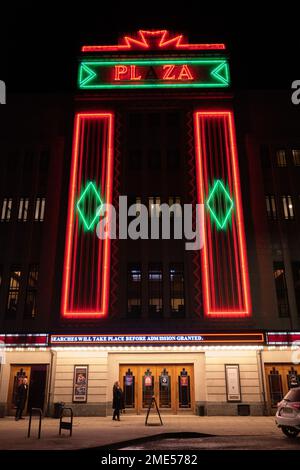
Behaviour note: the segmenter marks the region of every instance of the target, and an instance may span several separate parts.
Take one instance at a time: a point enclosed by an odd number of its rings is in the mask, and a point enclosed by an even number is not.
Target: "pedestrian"
[[[25,377],[21,379],[19,384],[17,388],[16,399],[16,404],[17,406],[15,418],[16,421],[26,419],[22,417],[23,410],[24,410],[27,399],[28,391],[28,381],[27,377]]]
[[[120,385],[119,381],[116,381],[113,387],[113,406],[112,406],[114,410],[112,419],[120,421],[120,410],[122,409],[123,403],[123,392],[120,386]]]

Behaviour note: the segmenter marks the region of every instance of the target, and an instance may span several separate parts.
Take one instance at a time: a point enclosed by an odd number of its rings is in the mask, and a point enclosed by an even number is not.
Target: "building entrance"
[[[268,402],[270,410],[276,410],[277,403],[281,401],[288,390],[297,384],[300,385],[300,367],[292,364],[266,364],[265,369],[268,397]]]
[[[124,396],[125,408],[139,414],[147,411],[150,402],[153,395],[161,412],[178,413],[186,411],[190,412],[194,412],[194,374],[193,365],[188,364],[182,365],[167,364],[141,365],[128,364],[120,366],[120,382],[124,392]]]
[[[11,368],[10,381],[8,395],[8,414],[11,415],[15,414],[17,393],[17,388],[21,378],[27,377],[29,385],[28,390],[27,402],[25,406],[24,412],[29,412],[31,408],[39,408],[44,409],[45,401],[46,382],[47,374],[47,364],[39,364],[37,365],[12,365]]]

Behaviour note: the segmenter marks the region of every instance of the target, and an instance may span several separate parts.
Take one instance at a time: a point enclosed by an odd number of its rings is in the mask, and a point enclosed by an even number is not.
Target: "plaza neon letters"
[[[165,64],[161,67],[154,68],[154,73],[158,79],[163,80],[183,81],[188,80],[194,80],[195,78],[188,64],[183,64],[178,65],[172,64]],[[140,67],[134,64],[127,64],[129,65],[121,64],[115,64],[114,67],[114,74],[113,72],[114,81],[126,81],[142,80],[148,79],[149,67]]]

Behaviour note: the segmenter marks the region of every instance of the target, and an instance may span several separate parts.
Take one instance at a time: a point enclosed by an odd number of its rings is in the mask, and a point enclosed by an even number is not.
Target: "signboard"
[[[180,376],[180,385],[183,386],[188,386],[188,376]]]
[[[168,387],[169,385],[169,376],[167,375],[162,375],[160,378],[161,386]]]
[[[82,60],[79,67],[78,85],[80,89],[134,89],[157,88],[192,88],[229,87],[230,83],[228,61],[224,58],[168,58],[150,59],[146,58],[144,59],[133,59],[129,60],[121,59]]]
[[[250,333],[212,333],[190,334],[185,334],[141,335],[68,335],[58,335],[52,334],[50,337],[50,345],[52,346],[71,345],[69,346],[82,344],[83,345],[125,345],[147,344],[151,345],[162,344],[193,344],[197,345],[208,344],[264,344],[264,337],[263,333],[257,332],[252,332]]]
[[[300,332],[267,332],[266,335],[266,343],[269,345],[291,345],[295,342],[300,342]]]
[[[145,376],[144,379],[144,385],[147,386],[152,386],[152,376]]]
[[[133,384],[133,376],[131,375],[126,375],[125,378],[125,386],[132,386]]]
[[[239,365],[225,365],[225,375],[226,383],[227,401],[230,402],[240,402],[241,400],[240,378],[239,369]]]
[[[88,378],[88,365],[80,366],[75,365],[74,368],[73,391],[73,402],[79,402],[83,403],[87,402],[87,398]]]

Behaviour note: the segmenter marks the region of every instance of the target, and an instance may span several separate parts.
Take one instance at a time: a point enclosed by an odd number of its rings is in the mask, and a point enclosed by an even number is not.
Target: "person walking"
[[[120,421],[120,410],[122,409],[123,403],[123,392],[120,386],[120,385],[119,381],[116,381],[113,387],[113,406],[112,406],[114,410],[112,419]]]
[[[26,419],[22,417],[23,410],[24,410],[27,399],[28,391],[28,381],[27,377],[23,377],[25,378],[22,378],[17,388],[16,399],[16,404],[17,406],[15,418],[16,421],[24,419]]]

